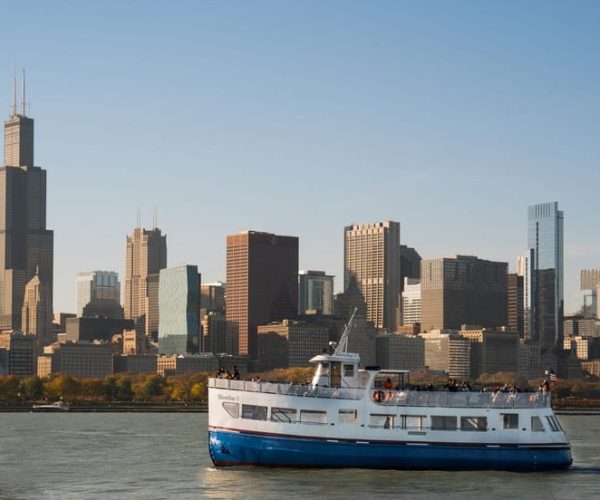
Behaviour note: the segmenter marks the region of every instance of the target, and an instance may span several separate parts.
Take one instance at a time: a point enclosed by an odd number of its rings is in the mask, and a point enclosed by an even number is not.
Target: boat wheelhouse
[[[550,394],[527,392],[420,391],[412,389],[409,382],[409,372],[400,370],[381,370],[376,367],[359,368],[359,355],[345,352],[347,340],[343,338],[333,354],[321,354],[310,359],[316,366],[312,383],[304,385],[209,378],[209,451],[215,465],[253,465],[307,467],[357,467],[411,469],[467,469],[542,470],[567,468],[572,462],[570,445],[550,405]]]

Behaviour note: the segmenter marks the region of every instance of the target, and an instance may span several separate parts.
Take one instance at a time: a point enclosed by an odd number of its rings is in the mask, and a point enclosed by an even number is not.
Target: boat
[[[316,366],[312,382],[308,385],[210,378],[208,382],[209,405],[208,426],[210,456],[216,466],[260,465],[265,466],[402,469],[537,471],[568,468],[572,462],[571,448],[565,433],[551,407],[551,394],[542,392],[495,392],[417,390],[410,386],[409,371],[380,369],[376,367],[360,368],[359,354],[347,352],[348,326],[333,352],[320,354],[309,360]]]
[[[47,404],[34,404],[32,407],[33,411],[49,412],[58,411],[69,411],[70,408],[69,405],[61,401]]]

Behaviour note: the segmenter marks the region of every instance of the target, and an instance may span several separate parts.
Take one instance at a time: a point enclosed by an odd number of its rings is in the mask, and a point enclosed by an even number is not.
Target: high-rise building
[[[559,210],[557,201],[528,206],[528,247],[534,251],[534,260],[532,268],[535,274],[535,284],[532,292],[536,305],[535,310],[536,318],[535,330],[531,332],[531,338],[540,344],[542,350],[558,348],[562,349],[563,339],[563,333],[562,329],[564,308],[563,293],[563,236],[564,214]]]
[[[202,352],[208,352],[216,354],[221,353],[225,353],[227,349],[226,336],[227,334],[226,321],[224,313],[220,311],[213,311],[209,310],[206,314],[202,316],[201,323],[202,340],[201,341]]]
[[[416,279],[420,279],[421,266],[420,266],[422,258],[414,248],[404,245],[400,245],[400,266],[401,282],[403,283],[405,278]]]
[[[10,116],[4,123],[4,165],[0,169],[0,329],[20,329],[22,321],[21,317],[25,286],[37,273],[40,281],[46,285],[50,293],[50,304],[52,304],[53,270],[53,232],[46,228],[46,171],[39,167],[34,166],[34,120],[26,116],[24,104],[22,111],[18,113],[15,93]]]
[[[596,268],[597,269],[589,269],[581,270],[580,275],[580,290],[595,290],[600,283],[600,269]]]
[[[149,336],[157,338],[159,319],[158,295],[159,291],[159,270],[166,268],[167,258],[167,252],[166,235],[162,235],[160,229],[156,228],[149,230],[138,227],[133,230],[132,235],[127,237],[124,309],[126,318],[135,320],[137,329]]]
[[[507,313],[508,325],[511,331],[517,331],[521,338],[524,334],[524,276],[514,273],[507,274]]]
[[[598,291],[600,288],[600,269],[587,269],[585,270],[581,270],[580,281],[581,299],[582,307],[581,311],[585,317],[589,318],[594,317],[598,317]]]
[[[421,322],[421,286],[420,279],[417,279],[405,277],[402,295],[402,326],[410,326]]]
[[[24,299],[22,311],[22,324],[21,328],[24,333],[37,336],[39,340],[43,345],[51,342],[50,333],[52,318],[52,309],[50,292],[46,284],[41,282],[38,275],[35,275],[25,287]]]
[[[458,255],[453,258],[422,260],[421,277],[421,322],[422,330],[449,329],[458,329],[464,324],[473,324],[485,327],[493,327],[507,325],[507,263],[483,260],[476,257]]]
[[[199,295],[201,279],[196,265],[184,265],[160,270],[159,289],[159,322],[158,337],[160,354],[176,354],[195,353],[199,352],[200,332],[200,318],[199,313],[200,299]]]
[[[275,321],[297,318],[298,308],[298,237],[282,236],[263,232],[247,231],[236,235],[227,236],[227,300],[226,311],[228,352],[237,355],[256,355],[257,327]]]
[[[200,307],[202,317],[210,311],[220,312],[224,313],[225,309],[225,302],[226,284],[222,282],[215,282],[213,283],[201,284]]]
[[[90,272],[78,273],[76,280],[77,286],[77,316],[82,317],[84,308],[91,302],[97,300],[110,300],[120,304],[120,295],[121,285],[118,277],[118,273],[111,271],[94,271]]]
[[[303,315],[310,311],[316,311],[325,315],[333,315],[333,302],[334,276],[328,275],[323,271],[306,270],[299,272],[299,314]]]
[[[471,344],[469,340],[460,336],[457,331],[432,330],[432,331],[420,335],[424,340],[424,350],[425,366],[430,369],[443,371],[451,377],[455,377],[468,380],[471,376]]]
[[[389,333],[383,333],[376,336],[376,359],[377,365],[384,369],[416,370],[424,368],[424,339],[417,335],[409,335]]]
[[[354,278],[358,287],[362,294],[367,306],[367,320],[372,322],[378,328],[394,331],[400,322],[400,223],[391,221],[354,225],[345,227],[344,236],[344,290],[346,290],[350,282]]]
[[[518,372],[519,366],[519,345],[520,339],[517,332],[508,330],[503,328],[498,330],[480,329],[468,329],[463,327],[460,331],[461,337],[471,340],[471,377],[476,378],[483,374],[494,374],[500,372],[510,372],[514,373]]]

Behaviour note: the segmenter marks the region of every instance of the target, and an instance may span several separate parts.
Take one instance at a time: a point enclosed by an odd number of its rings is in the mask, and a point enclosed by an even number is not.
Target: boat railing
[[[207,385],[213,388],[304,397],[353,400],[361,400],[367,393],[372,401],[381,406],[443,407],[468,408],[526,409],[539,408],[545,408],[550,406],[550,393],[534,392],[480,392],[466,391],[460,392],[438,391],[388,390],[357,388],[334,388],[319,386],[296,385],[287,383],[261,382],[214,378],[210,378]]]

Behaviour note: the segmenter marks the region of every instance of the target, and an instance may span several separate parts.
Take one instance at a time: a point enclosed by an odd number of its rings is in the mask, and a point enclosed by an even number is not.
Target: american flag
[[[550,369],[549,374],[549,378],[550,382],[558,382],[558,378],[553,369]]]

